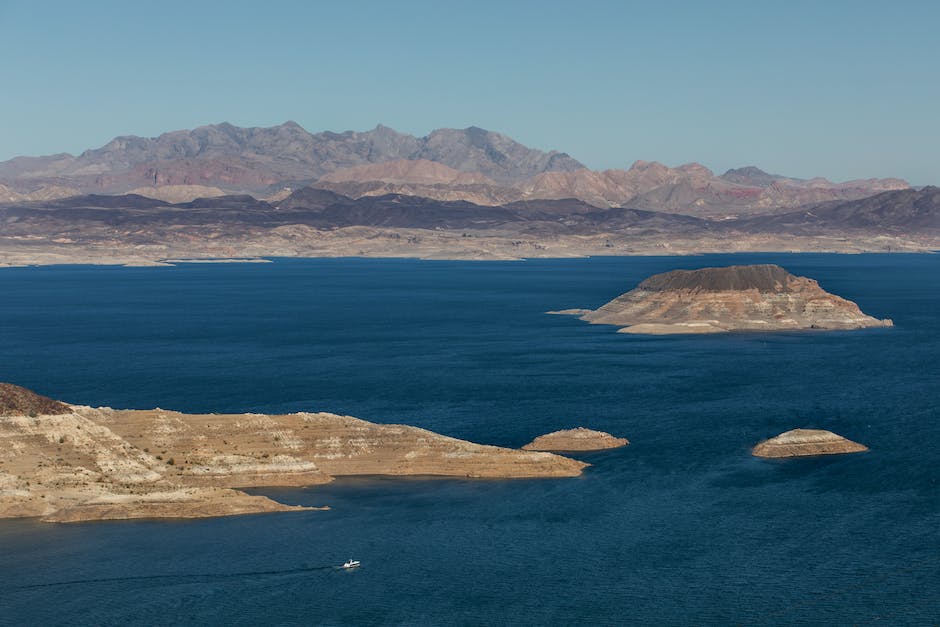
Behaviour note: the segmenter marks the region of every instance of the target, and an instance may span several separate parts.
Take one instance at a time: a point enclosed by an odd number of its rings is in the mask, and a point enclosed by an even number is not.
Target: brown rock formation
[[[888,190],[907,189],[907,182],[897,179],[875,179],[835,183],[819,178],[806,181],[791,178],[767,175],[771,180],[732,174],[719,177],[701,164],[691,163],[672,168],[656,162],[637,161],[630,169],[596,171],[584,169],[546,171],[525,179],[499,183],[481,174],[464,172],[428,160],[399,160],[390,162],[347,168],[330,173],[316,181],[316,186],[355,198],[393,193],[445,200],[464,200],[481,205],[495,206],[518,201],[556,199],[576,199],[598,208],[621,207],[681,213],[698,216],[721,217],[756,214],[822,202],[857,199]]]
[[[609,433],[578,427],[573,429],[557,431],[537,437],[530,443],[523,446],[523,450],[553,451],[586,451],[616,448],[628,445],[629,441],[625,438],[617,438]]]
[[[7,383],[0,383],[0,416],[10,416],[19,415],[34,416],[40,414],[53,414],[66,413],[70,411],[69,406],[19,386]]]
[[[778,458],[862,452],[869,450],[866,446],[850,440],[826,430],[804,429],[794,429],[762,442],[755,446],[751,451],[754,456],[769,458]]]
[[[345,416],[324,413],[205,415],[192,415],[158,409],[142,411],[64,405],[15,386],[3,385],[0,391],[6,410],[0,420],[0,517],[42,516],[51,521],[160,517],[194,517],[305,509],[242,493],[234,488],[269,486],[306,486],[330,482],[334,476],[366,474],[477,477],[562,477],[579,475],[586,464],[548,453],[527,452],[476,444],[401,425],[380,425]]]
[[[872,179],[836,183],[819,178],[806,181],[764,174],[770,181],[747,176],[726,175],[717,177],[707,168],[697,163],[691,163],[672,168],[656,162],[637,161],[627,170],[594,171],[586,169],[545,172],[514,184],[524,198],[576,198],[599,207],[622,206],[640,209],[684,213],[702,216],[723,216],[761,213],[776,209],[837,200],[854,200],[888,190],[907,189],[909,184],[899,179]]]
[[[501,186],[483,174],[461,171],[442,164],[424,159],[401,160],[358,166],[335,171],[319,179],[316,183],[317,188],[329,190],[353,198],[398,194],[428,198],[441,201],[464,200],[483,206],[493,206],[517,200],[520,194],[508,187]]]
[[[0,203],[10,203],[26,201],[37,201],[50,200],[77,195],[79,192],[77,189],[54,185],[47,185],[34,189],[20,193],[4,185],[0,184]]]
[[[76,505],[53,511],[42,518],[46,522],[74,522],[98,520],[123,520],[145,518],[201,518],[245,514],[313,510],[328,510],[328,507],[319,508],[284,505],[263,496],[252,496],[236,490],[218,489],[179,489],[165,492],[152,492],[144,494],[112,494],[104,495]]]
[[[479,173],[463,172],[439,163],[423,159],[400,160],[356,166],[332,172],[320,178],[317,182],[329,182],[333,183],[377,181],[389,183],[418,184],[432,185],[441,184],[472,185],[472,184],[495,185],[494,181]]]
[[[210,198],[223,196],[227,193],[218,187],[199,185],[164,185],[156,186],[141,187],[130,190],[127,194],[135,194],[172,203],[178,203],[189,202],[199,198]]]
[[[849,329],[892,326],[891,320],[878,320],[862,313],[856,304],[825,291],[812,279],[794,276],[777,265],[753,265],[693,270],[678,270],[653,276],[640,283],[635,289],[620,296],[599,308],[580,317],[584,320],[597,324],[609,324],[624,327],[621,332],[659,334],[684,333],[708,333],[738,330]]]

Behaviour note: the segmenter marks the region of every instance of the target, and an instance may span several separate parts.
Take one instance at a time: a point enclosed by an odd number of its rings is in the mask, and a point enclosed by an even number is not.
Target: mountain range
[[[270,128],[240,128],[225,123],[148,138],[125,136],[76,156],[19,157],[0,164],[0,266],[43,263],[114,263],[151,264],[179,258],[275,256],[396,256],[460,259],[507,259],[607,254],[681,254],[740,251],[919,251],[940,249],[940,188],[913,189],[900,179],[869,179],[840,183],[770,174],[752,165],[717,174],[696,162],[673,167],[639,160],[627,169],[591,171],[565,153],[529,148],[503,135],[478,128],[436,130],[420,138],[379,126],[369,132],[310,133],[293,122]]]
[[[940,188],[929,186],[919,190],[893,190],[860,200],[827,202],[794,211],[717,220],[687,215],[622,207],[600,208],[576,199],[543,199],[512,202],[497,206],[479,205],[462,200],[448,201],[396,194],[350,198],[325,189],[306,187],[273,204],[247,195],[197,199],[186,203],[171,203],[138,195],[84,195],[53,200],[15,203],[0,207],[1,240],[87,243],[99,234],[114,240],[114,246],[157,246],[178,235],[188,237],[198,229],[207,229],[199,237],[219,241],[286,227],[303,226],[325,232],[360,227],[455,232],[476,237],[575,237],[615,234],[620,237],[661,238],[685,237],[726,239],[764,235],[779,237],[940,237]]]
[[[696,162],[672,168],[656,162],[637,161],[628,169],[591,171],[566,153],[529,148],[504,135],[476,127],[436,130],[420,138],[380,125],[368,132],[310,133],[292,121],[269,128],[242,128],[226,123],[167,133],[155,138],[122,136],[77,156],[62,154],[40,157],[19,157],[0,163],[0,202],[43,200],[82,194],[138,194],[180,203],[198,198],[247,193],[270,201],[280,201],[296,189],[311,185],[353,198],[394,194],[494,206],[526,200],[574,198],[599,208],[626,207],[710,217],[732,217],[824,202],[863,198],[884,191],[909,187],[900,179],[870,179],[836,183],[820,178],[806,180],[769,174],[753,166],[730,170],[719,176]]]
[[[63,154],[41,157],[18,157],[0,164],[0,182],[10,187],[29,185],[38,186],[54,184],[87,192],[120,193],[139,186],[194,185],[218,186],[227,190],[259,192],[279,184],[311,182],[334,170],[387,161],[425,159],[467,172],[478,172],[497,181],[517,180],[550,170],[574,170],[584,166],[565,154],[530,149],[506,136],[475,127],[463,129],[437,129],[421,139],[381,125],[367,132],[310,133],[293,121],[269,128],[243,128],[225,123],[166,133],[154,138],[119,136],[98,149],[87,150],[78,156]]]

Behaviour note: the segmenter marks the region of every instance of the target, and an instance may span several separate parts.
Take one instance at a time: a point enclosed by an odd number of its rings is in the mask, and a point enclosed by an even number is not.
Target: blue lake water
[[[171,268],[46,267],[0,270],[0,378],[73,403],[134,408],[162,407],[191,412],[278,412],[326,410],[380,422],[401,422],[484,443],[517,447],[545,432],[580,424],[630,438],[630,447],[578,456],[594,465],[581,478],[556,480],[347,479],[311,489],[257,490],[285,502],[332,506],[332,510],[187,521],[149,521],[51,525],[31,520],[0,520],[0,624],[676,624],[938,624],[940,605],[940,255],[810,255],[758,254],[489,262],[342,259],[278,260],[271,264],[183,265]],[[633,337],[544,310],[599,306],[651,274],[672,269],[772,261],[858,303],[867,314],[894,319],[896,328],[858,331],[678,337]],[[795,427],[826,428],[871,446],[865,454],[779,461],[755,460],[748,449],[759,440]],[[354,573],[333,569],[350,556],[364,561]]]

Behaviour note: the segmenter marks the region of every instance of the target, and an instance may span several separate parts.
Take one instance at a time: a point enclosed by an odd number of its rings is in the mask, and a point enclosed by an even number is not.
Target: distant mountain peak
[[[747,176],[779,176],[777,175],[772,175],[754,165],[749,165],[738,168],[730,169],[724,175],[735,174]]]
[[[771,174],[753,165],[730,169],[720,176],[720,178],[733,183],[759,187],[768,187],[779,180],[801,182],[801,180],[776,174]]]
[[[696,162],[691,162],[679,166],[675,169],[681,173],[697,175],[711,178],[715,175],[708,167]]]

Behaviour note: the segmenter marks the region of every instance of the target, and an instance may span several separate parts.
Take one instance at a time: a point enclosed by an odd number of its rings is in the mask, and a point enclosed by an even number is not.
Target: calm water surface
[[[471,263],[349,259],[279,260],[271,264],[185,265],[173,268],[50,267],[0,270],[0,378],[77,404],[219,412],[330,410],[380,422],[402,422],[485,443],[518,447],[541,433],[581,424],[630,438],[630,447],[579,456],[594,465],[577,479],[502,481],[350,479],[308,490],[259,490],[285,502],[333,506],[330,512],[303,512],[195,521],[151,521],[50,525],[30,520],[0,521],[0,624],[623,624],[937,624],[940,616],[940,255],[718,255]],[[672,269],[757,262],[776,262],[857,303],[870,315],[894,318],[896,328],[857,331],[642,338],[543,311],[598,306],[651,274]],[[756,460],[748,454],[754,442],[794,427],[827,428],[871,446],[866,454],[785,461]],[[355,573],[333,568],[351,556],[364,562]]]

